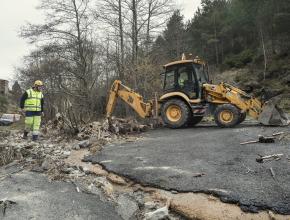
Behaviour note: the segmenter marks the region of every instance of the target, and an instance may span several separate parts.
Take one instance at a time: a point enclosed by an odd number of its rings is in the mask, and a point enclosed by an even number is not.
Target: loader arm
[[[106,114],[107,118],[110,118],[115,108],[116,103],[118,98],[122,99],[123,101],[134,109],[136,113],[138,113],[140,117],[144,118],[149,117],[152,115],[152,102],[147,102],[147,103],[143,101],[143,97],[128,87],[122,84],[120,80],[115,80],[110,90],[109,97],[106,109]]]
[[[225,104],[229,103],[234,105],[239,108],[241,112],[245,112],[255,119],[258,120],[259,116],[262,112],[263,108],[263,103],[256,98],[251,96],[243,91],[235,87],[225,83],[222,83],[218,85],[205,84],[203,85],[205,92],[205,96],[206,100],[210,103],[217,104]]]
[[[280,98],[276,97],[266,102],[262,102],[258,99],[254,97],[235,87],[225,83],[221,83],[218,85],[203,84],[205,98],[207,102],[217,104],[227,104],[229,103],[234,105],[239,108],[242,113],[247,113],[253,118],[257,120],[261,123],[265,125],[274,125],[283,126],[289,124],[289,120],[287,116],[277,105]]]

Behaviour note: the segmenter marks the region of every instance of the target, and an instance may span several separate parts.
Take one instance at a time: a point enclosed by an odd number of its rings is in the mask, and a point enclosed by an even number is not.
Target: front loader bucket
[[[258,119],[259,122],[265,125],[280,126],[285,126],[289,125],[289,121],[290,122],[287,116],[283,111],[282,109],[277,106],[277,104],[281,99],[280,95],[271,99],[264,104],[262,111]]]

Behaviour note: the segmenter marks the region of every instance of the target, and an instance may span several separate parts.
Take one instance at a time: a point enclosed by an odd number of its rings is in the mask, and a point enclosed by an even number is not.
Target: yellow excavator
[[[247,115],[257,120],[262,124],[267,125],[288,125],[289,121],[287,117],[280,108],[277,107],[277,99],[265,102],[258,99],[237,88],[226,83],[222,83],[215,85],[210,83],[206,63],[197,57],[193,59],[186,59],[184,55],[181,60],[169,63],[163,66],[165,71],[161,75],[163,79],[163,95],[147,102],[143,100],[142,96],[127,86],[123,85],[121,81],[117,80],[113,83],[110,92],[106,110],[107,114],[107,119],[111,117],[115,107],[118,97],[133,108],[142,118],[155,117],[161,116],[163,123],[171,128],[180,128],[186,126],[193,126],[201,122],[206,113],[211,113],[214,117],[216,124],[221,128],[233,127],[244,121]]]

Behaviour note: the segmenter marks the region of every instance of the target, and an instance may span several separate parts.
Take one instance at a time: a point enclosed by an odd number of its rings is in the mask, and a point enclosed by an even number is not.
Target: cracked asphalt
[[[245,212],[257,212],[261,210],[271,210],[280,214],[290,214],[290,164],[287,158],[290,154],[290,141],[282,139],[270,144],[258,144],[240,145],[241,141],[256,140],[259,134],[267,136],[280,131],[290,131],[289,127],[263,127],[256,124],[246,123],[232,129],[222,129],[208,123],[196,127],[176,130],[168,129],[157,129],[144,134],[140,140],[130,143],[117,143],[105,146],[101,152],[84,158],[84,161],[89,161],[100,164],[110,171],[131,179],[145,186],[152,186],[168,190],[173,190],[181,192],[201,192],[217,196],[224,202],[238,204]],[[260,155],[280,154],[284,154],[281,160],[262,163],[257,163],[255,159]],[[274,179],[270,170],[271,166],[275,173]],[[204,173],[203,177],[195,177],[199,173]]]
[[[114,206],[108,202],[102,201],[100,196],[82,193],[78,193],[75,186],[71,183],[61,182],[53,181],[55,182],[48,182],[47,177],[41,174],[24,171],[22,172],[11,175],[0,181],[0,200],[6,199],[17,203],[16,204],[12,204],[7,207],[4,214],[3,209],[0,205],[0,219],[7,220],[30,219],[54,220],[57,219],[69,220],[74,219],[92,219],[117,220],[122,219],[115,210]],[[0,173],[4,170],[0,170]]]

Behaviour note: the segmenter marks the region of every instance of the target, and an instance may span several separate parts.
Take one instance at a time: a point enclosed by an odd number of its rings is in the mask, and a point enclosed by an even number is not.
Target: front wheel
[[[240,123],[241,116],[240,115],[240,111],[236,106],[229,104],[222,104],[224,105],[219,105],[216,109],[214,115],[215,121],[218,126],[224,128],[234,127],[236,125]]]
[[[183,101],[179,99],[171,99],[167,101],[162,105],[161,114],[161,116],[163,121],[168,127],[173,128],[180,128],[185,126],[188,122],[191,116],[191,112],[189,106]]]
[[[245,111],[244,113],[240,113],[239,123],[241,123],[245,121],[247,115]]]

